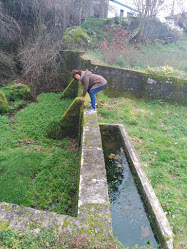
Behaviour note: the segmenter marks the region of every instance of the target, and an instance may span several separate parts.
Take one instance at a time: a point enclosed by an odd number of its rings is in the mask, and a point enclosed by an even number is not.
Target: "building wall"
[[[166,21],[166,24],[173,30],[181,32],[185,31],[182,29],[184,28],[180,28],[180,23],[182,23],[187,29],[187,12],[179,14],[176,15],[172,15],[167,17],[165,17]]]
[[[97,0],[93,1],[93,16],[97,17],[101,17],[102,18],[107,17],[108,9],[108,4],[109,0]]]
[[[102,18],[107,17],[108,9],[108,1],[110,0],[86,0],[88,1],[84,1],[83,7],[83,9],[84,7],[83,12],[85,12],[84,16],[86,17],[90,16]]]
[[[176,31],[183,32],[183,28],[182,30],[178,25],[175,24],[175,20],[171,19],[167,19],[166,21],[166,25],[168,25],[171,29]]]
[[[126,7],[112,1],[109,1],[108,14],[108,18],[111,18],[116,16],[119,17],[125,17],[134,15],[133,11],[130,9]],[[119,0],[117,1],[119,2],[123,4],[125,3]]]

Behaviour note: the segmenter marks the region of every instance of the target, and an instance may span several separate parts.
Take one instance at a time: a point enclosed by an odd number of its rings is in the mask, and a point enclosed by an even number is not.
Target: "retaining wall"
[[[92,63],[91,60],[85,60],[82,56],[85,52],[68,51],[64,51],[64,66],[66,71],[70,73],[74,69],[80,69],[84,70],[88,69],[94,73],[99,74],[106,78],[108,82],[107,87],[105,90],[110,97],[128,97],[143,98],[149,100],[159,100],[169,102],[175,104],[175,103],[185,105],[187,105],[187,79],[181,79],[176,77],[172,77],[160,75],[156,75],[152,74],[133,70],[121,69]]]

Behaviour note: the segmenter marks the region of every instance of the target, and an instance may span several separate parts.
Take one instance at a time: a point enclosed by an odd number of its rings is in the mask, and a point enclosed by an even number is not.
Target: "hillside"
[[[123,50],[125,45],[129,44],[133,45],[141,43],[144,44],[155,43],[155,42],[163,44],[168,44],[176,42],[178,38],[177,34],[168,29],[164,24],[157,20],[150,20],[143,24],[140,19],[133,17],[129,18],[110,18],[106,19],[102,18],[89,18],[86,22],[81,25],[92,38],[94,46],[98,47],[102,44],[109,47],[114,46]]]
[[[90,58],[93,62],[122,68],[126,68],[140,70],[162,74],[181,77],[182,78],[187,78],[187,65],[186,61],[187,55],[187,36],[172,32],[163,24],[157,21],[151,21],[146,25],[145,29],[140,29],[139,22],[135,19],[119,19],[117,24],[114,19],[107,19],[89,18],[82,26],[82,27],[90,37],[92,41],[87,49],[85,57]]]

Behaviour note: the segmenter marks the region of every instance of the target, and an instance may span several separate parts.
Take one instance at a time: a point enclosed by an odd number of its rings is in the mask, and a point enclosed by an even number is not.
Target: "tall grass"
[[[161,67],[166,66],[173,67],[173,75],[178,76],[183,78],[187,78],[187,64],[186,60],[187,56],[187,37],[183,36],[177,43],[164,45],[158,44],[150,44],[146,46],[141,45],[133,46],[128,46],[121,52],[117,47],[103,48],[92,50],[88,50],[85,55],[85,57],[89,58],[95,63],[101,63],[106,65],[113,66],[120,68],[124,68],[142,70],[147,71],[149,67]]]

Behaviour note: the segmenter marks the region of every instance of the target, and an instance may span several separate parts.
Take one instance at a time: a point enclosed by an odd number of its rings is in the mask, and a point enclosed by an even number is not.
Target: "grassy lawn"
[[[71,100],[61,100],[60,95],[52,93],[44,94],[39,95],[36,103],[31,103],[24,108],[15,113],[13,109],[19,106],[20,100],[11,104],[10,109],[13,113],[10,117],[7,115],[0,116],[0,201],[8,202],[31,207],[43,210],[48,210],[63,214],[76,215],[76,202],[78,174],[78,168],[79,162],[76,144],[76,141],[72,139],[54,140],[46,138],[46,131],[51,121],[58,120],[71,103]],[[6,93],[6,89],[2,89]]]
[[[105,104],[102,108],[98,109],[99,123],[120,123],[124,125],[135,148],[139,156],[146,173],[164,210],[171,225],[175,236],[175,248],[186,248],[187,242],[187,176],[186,172],[187,160],[187,155],[186,151],[187,143],[187,111],[185,107],[181,106],[162,103],[155,101],[148,103],[141,100],[131,100],[127,98],[113,98],[111,99],[104,94],[100,93],[97,98],[103,100]]]

